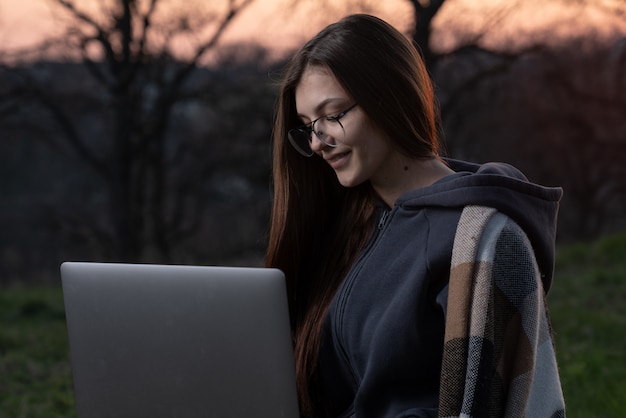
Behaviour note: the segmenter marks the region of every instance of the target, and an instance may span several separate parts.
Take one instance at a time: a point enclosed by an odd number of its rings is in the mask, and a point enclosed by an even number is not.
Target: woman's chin
[[[337,178],[339,183],[344,187],[348,188],[357,186],[363,183],[365,181],[359,178],[354,176],[347,173],[340,173],[336,172]]]

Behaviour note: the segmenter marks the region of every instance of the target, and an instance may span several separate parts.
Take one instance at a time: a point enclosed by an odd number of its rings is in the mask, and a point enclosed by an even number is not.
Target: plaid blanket
[[[455,237],[450,278],[440,393],[439,417],[565,417],[565,409],[541,278],[531,245],[523,231],[511,219],[494,209],[477,206],[467,206],[463,211]]]

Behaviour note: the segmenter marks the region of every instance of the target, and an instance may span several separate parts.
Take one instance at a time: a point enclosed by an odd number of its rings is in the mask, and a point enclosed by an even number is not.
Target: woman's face
[[[358,105],[347,113],[340,120],[345,132],[345,136],[341,142],[337,141],[338,147],[330,147],[319,140],[315,134],[312,135],[311,149],[319,156],[323,158],[334,170],[340,183],[346,187],[356,186],[368,180],[376,187],[376,183],[385,182],[385,178],[393,172],[394,158],[397,154],[393,150],[390,142],[381,130],[377,128]],[[303,124],[309,123],[320,117],[337,115],[355,103],[342,87],[331,72],[327,68],[316,66],[310,66],[305,71],[295,91],[295,97],[297,112]]]

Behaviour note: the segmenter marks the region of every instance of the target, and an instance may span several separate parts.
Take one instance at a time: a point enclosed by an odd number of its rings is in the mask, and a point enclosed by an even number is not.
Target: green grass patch
[[[591,244],[580,244],[558,249],[555,282],[548,298],[555,335],[557,352],[568,417],[622,417],[626,408],[626,306],[624,302],[626,295],[626,234],[608,237]]]
[[[17,287],[8,289],[0,289],[0,417],[13,418],[30,417],[52,418],[57,417],[76,417],[75,410],[62,293],[59,288],[34,288]]]
[[[626,409],[626,306],[626,235],[617,235],[589,244],[581,244],[560,248],[557,255],[556,276],[548,299],[555,336],[561,376],[569,418],[605,418],[621,417]],[[0,290],[0,417],[14,418],[27,417],[76,417],[62,295],[59,288],[42,288],[14,287]]]

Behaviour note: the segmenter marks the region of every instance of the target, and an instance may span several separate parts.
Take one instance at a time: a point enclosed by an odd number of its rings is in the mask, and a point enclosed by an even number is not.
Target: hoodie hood
[[[494,208],[513,219],[526,233],[533,247],[542,277],[545,292],[547,293],[551,285],[554,271],[556,223],[559,204],[563,191],[558,187],[547,187],[532,183],[516,168],[504,163],[495,163],[477,164],[451,159],[444,159],[456,173],[446,177],[429,187],[412,191],[400,197],[395,204],[405,208],[431,206],[458,208],[470,205],[480,205]]]

